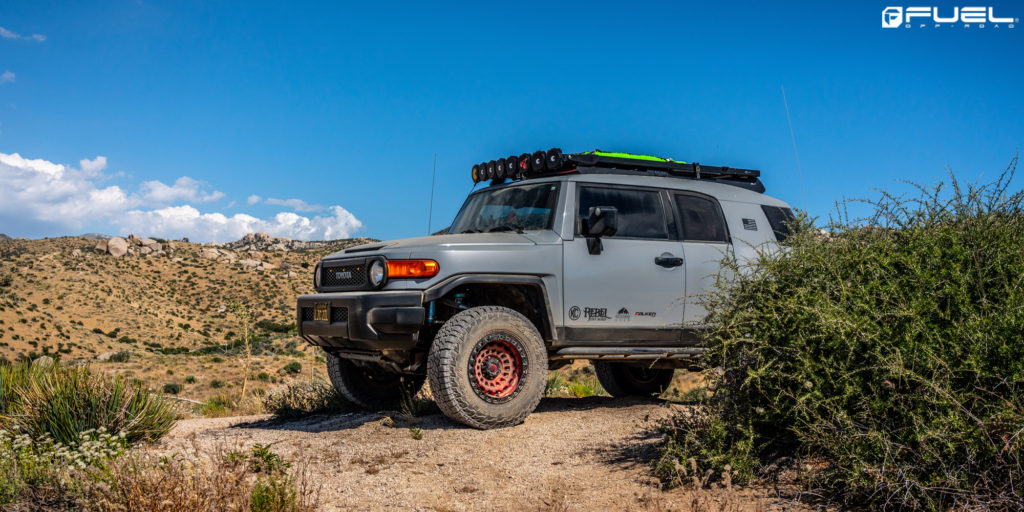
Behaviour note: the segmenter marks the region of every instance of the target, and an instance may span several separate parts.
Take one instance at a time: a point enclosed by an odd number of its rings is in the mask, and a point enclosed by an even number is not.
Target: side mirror
[[[587,238],[588,249],[590,254],[596,255],[601,253],[603,249],[603,245],[600,238],[614,236],[617,231],[617,208],[609,206],[598,206],[589,208],[588,217],[584,223],[583,229],[584,233]]]

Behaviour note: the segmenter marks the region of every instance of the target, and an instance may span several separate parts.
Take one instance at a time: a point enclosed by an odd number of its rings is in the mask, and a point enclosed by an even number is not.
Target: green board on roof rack
[[[607,152],[596,150],[583,154],[593,154],[598,156],[618,158],[629,159],[663,162],[667,162],[688,163],[684,161],[679,161],[648,155],[642,155],[619,152]]]

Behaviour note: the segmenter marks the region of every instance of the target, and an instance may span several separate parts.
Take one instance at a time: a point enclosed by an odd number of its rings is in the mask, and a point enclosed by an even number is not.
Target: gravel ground
[[[183,450],[194,441],[204,451],[218,446],[239,447],[272,443],[273,450],[305,470],[322,484],[320,502],[322,510],[764,510],[790,508],[770,500],[766,490],[661,491],[648,466],[657,436],[651,432],[655,422],[684,406],[654,401],[592,397],[588,398],[546,398],[524,424],[506,429],[481,431],[462,426],[437,413],[421,419],[422,440],[414,439],[407,423],[400,420],[390,427],[382,420],[387,413],[349,413],[333,416],[319,416],[287,422],[272,422],[265,416],[183,420],[155,449],[167,452]]]

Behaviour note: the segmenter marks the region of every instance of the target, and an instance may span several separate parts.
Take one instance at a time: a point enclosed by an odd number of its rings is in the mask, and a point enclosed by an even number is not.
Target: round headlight
[[[318,262],[315,268],[313,279],[314,281],[314,288],[317,289],[320,287],[321,277],[321,266],[319,262]]]
[[[370,266],[369,271],[369,278],[371,283],[375,288],[381,285],[385,279],[386,275],[386,267],[383,261],[379,260],[375,260]]]

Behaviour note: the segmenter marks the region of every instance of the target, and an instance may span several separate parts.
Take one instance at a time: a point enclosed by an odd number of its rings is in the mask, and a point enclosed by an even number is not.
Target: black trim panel
[[[559,329],[561,333],[559,346],[587,347],[658,346],[696,346],[701,344],[701,329],[691,328],[662,329],[656,328],[612,328],[590,327],[564,327]]]

